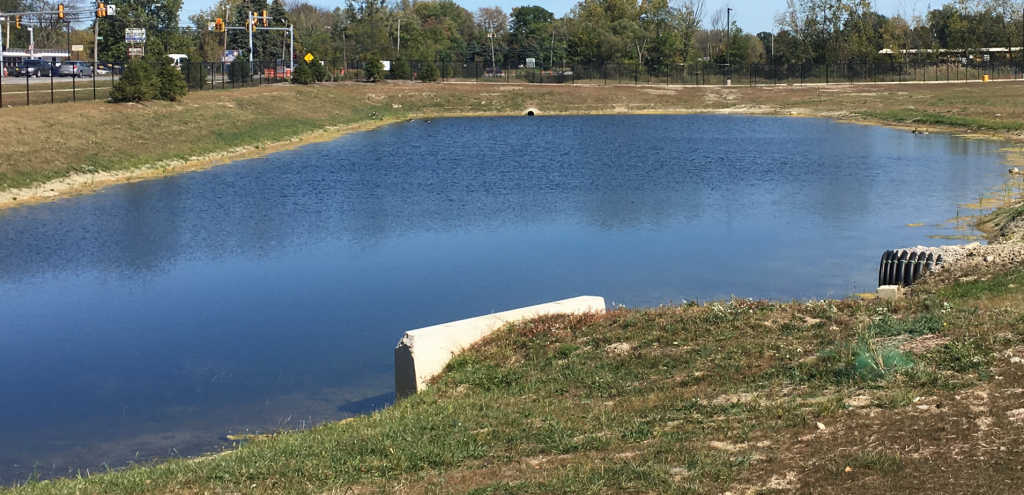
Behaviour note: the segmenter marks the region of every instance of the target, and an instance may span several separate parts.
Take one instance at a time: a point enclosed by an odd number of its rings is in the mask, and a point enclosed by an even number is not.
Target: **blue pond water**
[[[874,288],[878,258],[884,249],[908,245],[949,243],[928,236],[955,234],[943,221],[956,215],[958,202],[972,201],[1004,180],[999,143],[808,119],[730,116],[607,116],[577,117],[444,119],[400,124],[196,173],[110,187],[97,194],[0,212],[0,482],[24,479],[34,470],[45,476],[156,457],[185,456],[221,448],[226,433],[301,427],[370,410],[388,402],[393,388],[393,349],[404,330],[584,294],[605,296],[609,302],[634,306],[735,296],[779,299],[837,297]]]

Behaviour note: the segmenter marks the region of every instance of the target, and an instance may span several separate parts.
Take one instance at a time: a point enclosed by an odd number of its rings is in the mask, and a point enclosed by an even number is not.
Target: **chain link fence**
[[[952,62],[801,64],[767,64],[731,65],[702,63],[653,68],[638,64],[548,64],[536,67],[527,67],[521,63],[462,62],[411,60],[406,78],[416,80],[426,63],[436,66],[440,82],[453,82],[591,85],[676,85],[691,86],[714,85],[784,85],[874,83],[943,83],[991,80],[1018,80],[1024,75],[1020,64],[994,61],[974,62],[967,58]],[[15,77],[14,66],[5,67],[0,82],[0,107],[108,99],[110,90],[124,69],[124,63],[84,63],[90,70],[76,77],[59,75],[59,68],[53,67],[48,74],[37,74],[31,77]],[[289,82],[293,72],[288,60],[264,61],[236,61],[231,63],[184,62],[179,67],[191,91],[223,90]],[[364,63],[356,61],[320,61],[325,70],[319,71],[324,81],[356,81],[365,79]]]

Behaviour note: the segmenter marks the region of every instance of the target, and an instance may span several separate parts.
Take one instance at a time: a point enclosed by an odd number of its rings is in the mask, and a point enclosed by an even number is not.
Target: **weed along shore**
[[[12,142],[0,152],[0,208],[90,192],[109,184],[160,177],[260,155],[408,119],[453,116],[522,115],[531,110],[540,115],[640,113],[732,113],[770,115],[818,116],[846,120],[992,136],[1017,141],[1024,126],[1024,116],[1015,110],[1024,102],[1019,83],[934,85],[914,84],[837,85],[826,88],[785,86],[725,87],[617,86],[611,87],[508,84],[377,84],[336,83],[310,87],[287,85],[265,86],[226,92],[196,92],[177,103],[115,104],[93,102],[71,105],[7,108],[0,129]],[[45,148],[35,146],[39,141],[51,144]]]
[[[32,476],[0,488],[0,494],[72,494],[617,493],[1017,493],[1024,480],[1024,208],[1009,196],[992,213],[973,219],[991,245],[968,245],[892,299],[851,298],[779,302],[741,298],[606,310],[603,297],[580,297],[432,326],[408,332],[395,351],[398,400],[385,408],[314,426],[230,434],[223,451],[185,458],[179,456],[50,480]],[[784,116],[812,116],[897,127],[907,132],[884,132],[916,145],[921,129],[1016,141],[1024,120],[1013,108],[1024,100],[1017,83],[800,87],[584,87],[483,84],[342,84],[313,87],[277,86],[191,94],[181,103],[50,105],[19,116],[28,132],[60,139],[56,148],[33,156],[21,141],[0,152],[4,208],[91,192],[108,185],[207,168],[357,131],[381,132],[378,126],[415,119],[415,137],[437,132],[435,117],[535,113],[534,120],[561,114],[664,113],[745,113]],[[192,361],[169,369],[196,374],[188,393],[213,400],[234,386],[295,385],[302,376],[284,377],[265,359],[269,383],[217,359]],[[343,243],[326,243],[322,257],[290,258],[257,245],[255,258],[282,257],[289,271],[312,265],[316,271],[379,240],[379,232],[404,224],[373,224],[351,251]],[[137,228],[114,240],[146,237],[146,252],[184,239],[203,245],[207,231],[179,227],[182,236],[153,239]],[[222,339],[244,354],[241,340],[256,336],[256,289],[244,294],[255,318]],[[323,334],[303,334],[290,326],[284,342],[309,341],[335,362],[340,357]],[[228,215],[231,223],[295,217],[298,210],[260,209],[258,216]],[[240,271],[217,274],[256,287],[260,279],[242,278],[252,271],[273,271],[242,258]],[[133,262],[176,281],[187,278],[151,257]],[[287,324],[295,326],[303,297],[288,280],[272,288],[293,287]],[[312,250],[307,239],[334,236],[337,231],[297,231],[302,249]],[[780,120],[784,122],[877,131],[818,120]],[[174,252],[190,263],[217,250]],[[331,183],[374,176],[372,165]],[[338,216],[311,217],[310,223],[331,223],[350,214],[340,207]],[[349,402],[325,395],[314,401],[332,408]],[[364,256],[357,261],[375,276],[387,276]],[[280,225],[268,220],[255,233],[266,238]],[[239,234],[224,245],[239,251],[249,238]],[[334,291],[315,305],[340,305]],[[150,223],[165,231],[168,217],[152,216]],[[406,294],[384,291],[390,298],[412,304]],[[115,415],[127,422],[130,414],[118,402]],[[647,182],[636,190],[662,199]],[[169,412],[201,414],[174,403]],[[270,237],[267,246],[283,244],[290,238]],[[445,333],[454,329],[467,331],[458,340]],[[437,222],[428,234],[457,223]],[[285,174],[308,166],[298,159]],[[277,184],[272,174],[253,182]],[[111,132],[85,131],[97,123]],[[8,118],[0,129],[16,132]],[[279,345],[263,356],[283,353]]]

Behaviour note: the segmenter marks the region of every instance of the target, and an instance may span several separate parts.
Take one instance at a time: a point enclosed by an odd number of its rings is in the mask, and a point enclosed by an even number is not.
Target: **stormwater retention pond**
[[[138,460],[195,455],[231,445],[226,435],[300,428],[373,410],[394,398],[394,347],[406,330],[587,294],[627,307],[737,297],[782,299],[840,297],[875,289],[880,253],[893,247],[963,242],[932,238],[966,234],[945,222],[1007,180],[1001,143],[804,118],[651,115],[635,116],[464,118],[402,123],[204,171],[109,187],[94,194],[0,212],[0,479],[3,483],[121,466]]]

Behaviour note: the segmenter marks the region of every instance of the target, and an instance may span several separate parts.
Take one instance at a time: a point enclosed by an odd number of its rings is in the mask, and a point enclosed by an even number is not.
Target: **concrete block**
[[[900,294],[900,286],[896,285],[886,285],[877,287],[877,295],[879,299],[893,299],[897,298]]]
[[[571,313],[605,312],[605,300],[600,296],[581,296],[574,298],[497,313],[409,331],[405,333],[395,350],[395,375],[396,397],[400,399],[424,389],[427,381],[442,371],[452,357],[508,323],[543,315]]]

